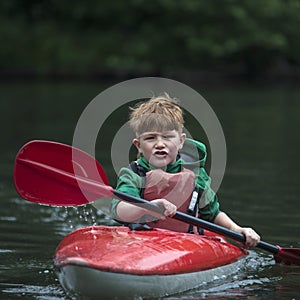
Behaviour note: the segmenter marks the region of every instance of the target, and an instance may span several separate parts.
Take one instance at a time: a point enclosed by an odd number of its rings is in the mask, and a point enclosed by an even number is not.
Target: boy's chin
[[[167,159],[153,159],[155,160],[151,160],[149,161],[150,165],[156,168],[163,168],[170,164],[171,163],[173,163]]]

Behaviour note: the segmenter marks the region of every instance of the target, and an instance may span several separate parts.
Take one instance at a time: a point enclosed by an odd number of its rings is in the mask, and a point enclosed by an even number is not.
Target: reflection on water
[[[13,187],[12,179],[14,158],[18,149],[27,141],[35,138],[71,143],[73,131],[81,112],[91,99],[104,89],[96,85],[48,84],[28,84],[24,85],[2,87],[0,103],[2,138],[3,145],[0,157],[0,219],[1,227],[0,266],[0,299],[63,299],[67,297],[58,282],[52,263],[52,257],[56,247],[65,235],[79,227],[96,224],[116,224],[91,205],[75,208],[47,207],[28,202],[19,198]],[[300,193],[299,176],[299,165],[300,141],[298,130],[300,123],[298,116],[300,111],[299,88],[241,88],[213,90],[204,95],[217,114],[224,129],[228,151],[228,161],[224,180],[219,193],[222,208],[241,224],[255,227],[265,241],[284,246],[300,247],[300,212],[298,202]],[[252,251],[243,268],[235,275],[228,278],[217,278],[214,282],[180,295],[172,296],[165,299],[216,299],[220,298],[295,299],[300,298],[299,267],[276,265],[270,254],[259,251]],[[104,151],[104,146],[109,140],[102,141],[97,153],[98,159],[110,173],[110,152]],[[197,138],[202,139],[197,127],[188,130]],[[110,180],[114,182],[113,171]]]
[[[16,299],[19,297],[23,299],[66,299],[66,294],[62,289],[57,279],[55,271],[52,264],[52,258],[56,247],[64,236],[77,228],[94,224],[94,223],[111,225],[115,224],[100,212],[95,210],[91,205],[87,206],[63,208],[64,207],[48,207],[28,202],[18,198],[8,198],[4,197],[5,204],[1,210],[1,247],[0,251],[1,257],[1,277],[5,279],[0,283],[1,290],[0,299]]]
[[[2,292],[4,297],[6,297],[2,299],[47,299],[51,300],[60,299],[65,299],[66,296],[64,292],[57,284],[53,285],[42,286],[17,284],[4,284],[2,288]]]

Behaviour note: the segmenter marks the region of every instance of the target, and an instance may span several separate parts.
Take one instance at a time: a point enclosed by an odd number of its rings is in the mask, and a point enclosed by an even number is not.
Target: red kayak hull
[[[54,264],[59,271],[59,279],[63,286],[67,289],[80,294],[91,296],[98,293],[99,291],[91,292],[100,288],[101,292],[118,293],[114,288],[115,280],[119,280],[118,288],[120,294],[130,290],[135,296],[145,292],[147,286],[151,286],[150,291],[151,296],[161,296],[163,292],[168,294],[195,287],[195,283],[199,286],[201,278],[207,281],[209,277],[222,274],[221,269],[234,264],[246,255],[246,251],[229,243],[221,237],[206,231],[204,236],[192,234],[174,232],[162,229],[155,229],[147,231],[132,231],[128,227],[94,226],[78,229],[66,236],[59,245],[55,253]],[[186,287],[179,288],[178,279],[174,290],[171,283],[177,278],[195,278],[193,286],[189,286],[192,281],[188,279]],[[158,291],[154,294],[156,282],[159,282]],[[111,279],[112,281],[112,290],[107,288]],[[162,286],[166,282],[166,290],[162,292]],[[86,287],[94,281],[94,286]],[[211,270],[218,270],[212,274]],[[90,278],[86,282],[84,278]],[[107,298],[112,295],[106,294]]]

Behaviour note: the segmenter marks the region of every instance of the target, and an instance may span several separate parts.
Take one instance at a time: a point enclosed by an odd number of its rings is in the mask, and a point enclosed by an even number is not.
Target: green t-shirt
[[[220,211],[218,199],[216,194],[210,187],[211,180],[204,168],[206,157],[206,150],[205,145],[197,141],[187,138],[180,153],[180,158],[178,158],[174,164],[170,164],[163,170],[169,173],[176,173],[181,171],[182,167],[184,167],[193,171],[195,175],[195,183],[199,190],[199,217],[205,220],[213,222]],[[143,184],[143,178],[127,167],[122,167],[119,173],[118,180],[116,189],[122,192],[129,194],[133,196],[140,197]],[[147,172],[153,169],[145,158],[141,157],[136,162]],[[112,199],[111,212],[113,217],[118,220],[119,219],[116,212],[116,207],[120,200],[116,199]]]

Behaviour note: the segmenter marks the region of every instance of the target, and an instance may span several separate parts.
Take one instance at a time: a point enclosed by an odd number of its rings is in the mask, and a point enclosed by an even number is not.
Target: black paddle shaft
[[[225,236],[233,239],[240,242],[245,243],[245,236],[242,234],[223,227],[201,219],[185,214],[181,212],[176,212],[175,216],[173,218],[202,228]],[[274,254],[278,253],[279,249],[278,247],[268,243],[261,241],[255,246],[263,250],[269,251],[270,252]]]
[[[245,243],[245,236],[242,234],[223,227],[204,220],[189,215],[181,212],[177,211],[173,218],[186,223],[203,228],[204,229],[220,234],[233,239],[240,242]],[[162,208],[155,204],[143,199],[124,193],[114,189],[114,194],[119,198],[128,202],[133,203],[136,205],[157,213],[163,214],[164,210]],[[279,249],[278,247],[268,243],[261,241],[255,246],[261,249],[268,251],[274,254],[278,253]]]

